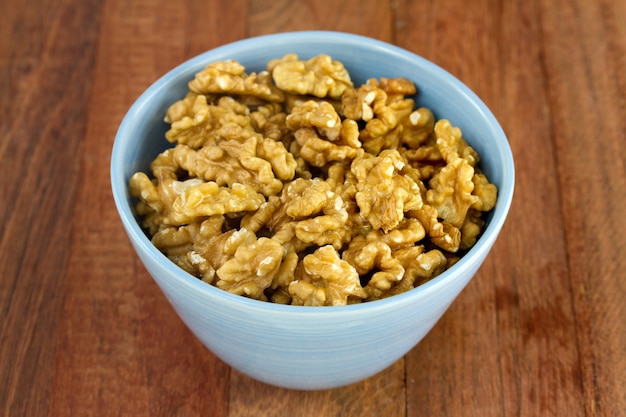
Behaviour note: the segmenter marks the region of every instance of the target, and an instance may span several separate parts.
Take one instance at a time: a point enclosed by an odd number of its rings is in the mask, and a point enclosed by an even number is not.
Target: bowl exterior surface
[[[111,176],[114,199],[129,239],[144,264],[183,321],[206,346],[229,365],[256,379],[279,386],[297,389],[325,389],[353,383],[381,371],[399,359],[425,336],[477,271],[497,238],[511,204],[514,182],[513,158],[504,133],[493,115],[480,99],[458,80],[444,70],[414,54],[383,42],[355,35],[315,31],[277,34],[248,39],[211,50],[180,65],[165,75],[145,91],[133,105],[120,125],[112,153]],[[488,221],[488,227],[473,249],[452,268],[433,280],[409,292],[379,301],[343,307],[301,307],[277,305],[233,295],[206,284],[179,269],[152,245],[135,218],[127,186],[130,176],[138,170],[147,171],[149,163],[164,149],[171,146],[163,136],[168,127],[162,120],[167,108],[186,93],[188,81],[209,63],[235,58],[250,72],[263,70],[270,59],[281,57],[288,53],[297,53],[300,58],[309,58],[323,52],[344,63],[357,86],[372,77],[405,77],[414,81],[418,88],[416,102],[431,109],[437,118],[446,118],[462,129],[465,138],[481,156],[481,168],[499,190],[498,202]]]

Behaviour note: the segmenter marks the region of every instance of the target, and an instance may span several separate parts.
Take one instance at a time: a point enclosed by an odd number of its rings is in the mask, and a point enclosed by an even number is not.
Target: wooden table
[[[626,412],[626,5],[623,0],[558,0],[316,1],[69,0],[51,1],[2,0],[0,34],[0,371],[0,414],[7,416],[500,416],[625,416]],[[227,42],[261,34],[304,29],[328,29],[363,34],[397,44],[439,64],[465,82],[491,107],[509,137],[516,162],[517,188],[508,222],[482,269],[424,341],[387,370],[363,382],[336,390],[304,392],[273,388],[234,371],[206,350],[183,325],[135,256],[115,211],[109,184],[110,151],[117,127],[127,109],[143,90],[165,72],[190,57]]]

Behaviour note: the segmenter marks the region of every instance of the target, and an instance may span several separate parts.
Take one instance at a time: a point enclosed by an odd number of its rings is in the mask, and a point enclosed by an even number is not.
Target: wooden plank
[[[626,4],[622,2],[601,1],[595,2],[574,1],[570,2],[558,1],[542,5],[542,34],[546,49],[545,70],[550,92],[562,205],[576,322],[578,326],[577,343],[581,353],[581,377],[584,390],[584,404],[587,415],[620,416],[626,409],[626,304],[626,273],[626,220],[622,211],[626,204],[626,165],[623,158],[626,153]]]
[[[274,387],[254,380],[234,370],[231,375],[231,395],[229,401],[229,417],[261,416],[266,417],[281,417],[285,416],[296,417],[321,416],[363,416],[367,417],[390,416],[405,416],[405,397],[404,360],[399,360],[390,367],[376,375],[361,382],[344,387],[326,390],[314,391],[299,391]]]
[[[53,400],[49,415],[122,415],[145,416],[198,415],[225,416],[227,411],[229,368],[207,351],[184,326],[139,262],[124,233],[114,208],[109,182],[110,151],[119,122],[134,99],[150,84],[165,72],[201,50],[210,49],[225,40],[243,37],[243,22],[226,27],[218,25],[222,32],[204,31],[203,38],[197,32],[206,16],[240,15],[241,9],[223,9],[224,2],[208,5],[200,15],[197,4],[147,1],[107,1],[102,14],[102,30],[100,35],[84,152],[82,153],[79,192],[74,218],[69,271],[64,289],[65,297],[59,330]]]
[[[407,374],[412,376],[407,387],[410,415],[473,415],[490,416],[583,415],[578,347],[569,341],[576,339],[576,325],[573,315],[563,224],[559,222],[561,206],[553,131],[550,115],[551,107],[544,78],[539,2],[506,2],[490,1],[472,2],[472,7],[463,7],[463,2],[452,0],[405,5],[401,16],[413,16],[412,25],[405,27],[398,36],[398,41],[449,70],[472,88],[493,110],[508,135],[514,154],[517,176],[516,193],[508,222],[484,266],[430,335],[407,358]]]
[[[71,234],[71,217],[76,196],[78,165],[76,156],[81,150],[93,63],[93,47],[97,34],[97,26],[91,24],[100,9],[97,1],[83,2],[79,5],[67,2],[43,3],[38,8],[22,1],[3,8],[2,38],[0,44],[0,164],[3,170],[0,186],[0,337],[0,415],[44,415],[50,400],[55,350],[54,340],[63,296],[62,290],[68,257],[67,249]]]
[[[391,42],[394,35],[393,17],[393,2],[389,1],[364,2],[359,0],[335,1],[325,1],[256,0],[251,3],[249,18],[249,35],[253,36],[273,33],[306,30],[329,30],[360,34]]]

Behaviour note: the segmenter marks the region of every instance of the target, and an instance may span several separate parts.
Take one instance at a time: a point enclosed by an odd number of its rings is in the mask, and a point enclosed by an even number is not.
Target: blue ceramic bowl
[[[221,359],[244,374],[274,385],[297,389],[325,389],[349,384],[376,374],[402,357],[426,335],[477,271],[492,247],[502,227],[511,203],[514,186],[514,165],[507,138],[491,112],[479,98],[457,79],[436,65],[410,52],[380,41],[351,34],[314,31],[276,34],[243,40],[208,51],[176,67],[153,84],[134,103],[120,125],[112,151],[111,170],[112,191],[122,222],[136,252],[177,313],[196,336]],[[487,227],[475,246],[455,265],[433,280],[408,292],[379,301],[339,307],[310,307],[277,305],[231,294],[205,283],[180,269],[154,247],[138,223],[128,189],[129,178],[135,171],[146,171],[156,155],[170,145],[163,137],[167,127],[162,120],[168,106],[185,95],[188,81],[210,62],[231,59],[239,60],[249,72],[263,70],[268,60],[294,52],[304,60],[323,52],[343,62],[357,85],[372,77],[407,77],[418,86],[417,103],[431,109],[437,118],[446,118],[462,129],[465,139],[480,153],[482,170],[499,189],[497,205],[489,217]]]

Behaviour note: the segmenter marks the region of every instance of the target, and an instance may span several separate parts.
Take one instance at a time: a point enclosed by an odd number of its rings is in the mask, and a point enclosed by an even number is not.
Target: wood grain
[[[251,2],[249,17],[249,36],[255,36],[272,33],[305,30],[332,30],[359,34],[372,37],[391,42],[394,35],[394,2],[350,0],[340,2],[329,0],[312,1],[268,0],[257,0]]]
[[[604,1],[591,3],[576,1],[556,4],[554,8],[542,9],[550,97],[553,108],[554,137],[561,193],[562,214],[568,251],[568,268],[578,336],[576,341],[580,354],[580,373],[586,412],[590,415],[620,416],[626,411],[626,368],[615,364],[623,363],[626,356],[625,304],[624,297],[626,293],[625,270],[626,227],[622,207],[626,206],[626,167],[623,156],[626,151],[626,77],[625,71],[626,43],[624,23],[626,19],[626,5]],[[579,65],[569,66],[567,73],[560,70],[563,62],[574,61]]]
[[[77,157],[81,152],[86,124],[86,112],[93,72],[94,53],[98,27],[88,24],[96,19],[99,6],[96,2],[86,2],[74,11],[69,1],[54,4],[42,3],[40,8],[31,8],[25,3],[19,3],[10,8],[4,7],[11,20],[4,23],[0,63],[0,133],[0,165],[3,169],[0,193],[0,308],[2,318],[0,326],[0,411],[5,415],[45,415],[51,395],[51,384],[54,374],[56,333],[60,319],[60,309],[69,255],[72,213],[79,181]],[[72,33],[82,33],[82,37],[75,37]]]
[[[0,414],[6,416],[334,416],[623,416],[626,409],[626,274],[626,222],[624,218],[626,179],[626,4],[619,0],[520,1],[488,0],[299,1],[93,0],[74,2],[0,0],[3,20],[0,30],[0,221]],[[335,30],[366,35],[400,45],[440,65],[471,87],[493,111],[507,133],[516,161],[517,190],[508,220],[484,266],[426,338],[405,357],[374,377],[340,389],[310,392],[281,389],[255,381],[231,369],[203,347],[178,318],[134,254],[116,214],[110,190],[108,168],[115,131],[128,108],[147,86],[182,61],[216,46],[255,35],[298,30]]]
[[[397,416],[404,415],[406,399],[404,375],[404,360],[399,360],[387,369],[364,381],[345,387],[330,390],[310,391],[301,391],[278,388],[256,381],[235,371],[231,372],[231,390],[229,416],[234,417],[256,416],[257,415],[278,417],[285,416],[303,417],[308,416],[378,416],[382,415]]]
[[[182,324],[135,257],[116,217],[111,195],[107,168],[113,139],[119,122],[134,99],[151,83],[166,71],[203,47],[195,45],[187,52],[171,33],[202,15],[191,15],[163,1],[155,10],[153,1],[135,1],[131,4],[107,3],[102,15],[103,27],[108,29],[101,37],[87,131],[80,175],[90,180],[81,182],[74,218],[75,226],[65,294],[63,320],[60,330],[54,400],[49,414],[63,416],[80,414],[93,415],[156,415],[165,414],[192,415],[205,412],[213,416],[226,416],[229,369],[205,349]],[[231,29],[234,37],[242,35],[235,24]],[[206,49],[214,46],[207,37]],[[75,387],[67,393],[67,387]]]

